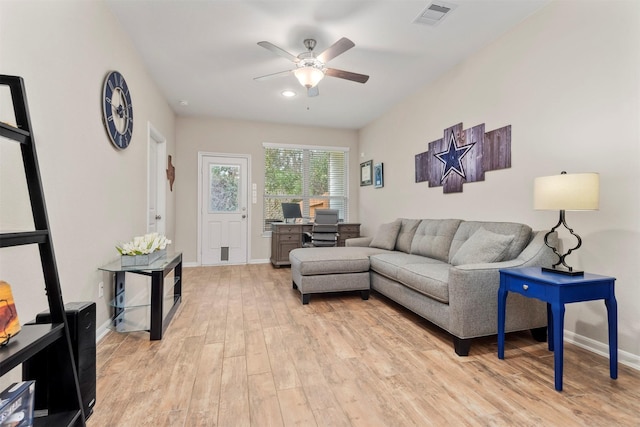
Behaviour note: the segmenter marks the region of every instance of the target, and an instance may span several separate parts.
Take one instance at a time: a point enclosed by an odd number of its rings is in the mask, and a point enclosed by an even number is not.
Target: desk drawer
[[[272,230],[274,233],[281,234],[300,234],[301,232],[301,226],[297,225],[293,225],[287,226],[279,225],[277,226],[272,226]]]
[[[508,276],[506,279],[506,289],[510,292],[515,292],[531,298],[536,298],[547,302],[547,290],[548,286],[544,284],[517,277],[512,277]]]
[[[354,233],[359,235],[359,230],[360,226],[359,225],[347,224],[342,224],[344,225],[339,225],[339,231],[341,234],[344,233]]]
[[[298,232],[294,234],[283,234],[279,235],[278,240],[278,242],[282,243],[283,242],[289,242],[293,241],[300,242],[301,238],[301,236]]]

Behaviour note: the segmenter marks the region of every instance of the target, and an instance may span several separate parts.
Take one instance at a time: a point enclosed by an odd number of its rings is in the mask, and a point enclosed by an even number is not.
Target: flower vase
[[[137,255],[121,255],[121,263],[122,267],[137,266],[146,266],[151,264],[166,255],[166,249],[162,249],[149,254]]]

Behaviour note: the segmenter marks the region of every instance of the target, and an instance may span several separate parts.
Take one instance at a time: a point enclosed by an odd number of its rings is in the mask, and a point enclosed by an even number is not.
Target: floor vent
[[[432,3],[419,14],[414,21],[414,23],[424,24],[426,25],[435,26],[441,23],[457,6],[457,5],[441,1],[437,1]]]

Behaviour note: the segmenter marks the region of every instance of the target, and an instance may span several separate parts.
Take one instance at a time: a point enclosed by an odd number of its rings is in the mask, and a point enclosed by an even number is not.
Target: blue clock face
[[[133,121],[133,115],[131,97],[128,87],[124,78],[118,71],[112,71],[107,76],[104,83],[103,92],[103,118],[106,129],[112,143],[119,149],[123,149],[127,148],[132,139]]]

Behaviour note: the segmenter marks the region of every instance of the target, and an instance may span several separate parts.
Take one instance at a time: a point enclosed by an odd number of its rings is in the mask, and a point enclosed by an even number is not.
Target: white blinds
[[[316,209],[330,208],[339,210],[341,219],[348,220],[348,149],[332,147],[316,147],[264,144],[265,167],[264,208],[263,217],[265,231],[269,231],[271,222],[283,220],[281,203],[286,202],[300,203],[303,216],[313,218]]]

